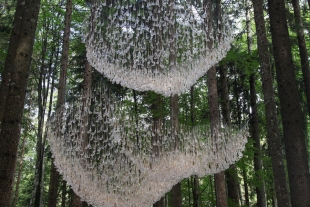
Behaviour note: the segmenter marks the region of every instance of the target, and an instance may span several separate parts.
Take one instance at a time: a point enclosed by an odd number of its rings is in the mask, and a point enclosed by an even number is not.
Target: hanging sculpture
[[[107,88],[104,84],[93,89],[91,97],[80,98],[58,109],[54,119],[50,122],[48,131],[55,164],[63,177],[81,199],[97,207],[148,207],[158,200],[178,182],[191,175],[205,176],[223,171],[238,160],[242,155],[247,139],[247,129],[220,128],[216,137],[212,137],[210,129],[206,126],[187,126],[179,124],[178,129],[174,130],[171,118],[164,123],[155,123],[145,116],[132,114],[130,107],[115,100],[109,93]],[[230,29],[219,5],[211,5],[211,1],[163,0],[94,0],[85,39],[88,60],[92,66],[112,81],[133,89],[142,91],[151,90],[167,96],[184,92],[191,86],[213,66],[225,56],[233,39]]]
[[[63,177],[81,199],[97,207],[147,207],[158,200],[178,182],[191,175],[205,176],[223,171],[238,160],[242,155],[247,138],[246,129],[238,130],[231,128],[222,128],[217,139],[212,138],[210,130],[207,126],[197,126],[193,127],[180,125],[178,131],[171,130],[171,123],[162,124],[154,129],[154,123],[147,118],[133,114],[127,105],[115,104],[104,85],[93,89],[92,97],[87,100],[82,98],[67,104],[63,108],[49,125],[50,146],[54,157],[54,162]]]
[[[94,1],[92,14],[88,23],[89,27],[86,32],[85,39],[88,60],[93,67],[112,81],[126,87],[141,91],[151,90],[166,96],[183,93],[188,89],[213,66],[225,56],[233,39],[229,24],[219,4],[214,5],[207,1],[193,0],[195,1],[179,0],[120,0],[116,1],[104,0],[100,2]]]

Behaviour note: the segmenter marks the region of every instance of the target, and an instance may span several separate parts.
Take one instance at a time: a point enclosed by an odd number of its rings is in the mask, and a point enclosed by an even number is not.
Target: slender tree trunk
[[[193,204],[193,207],[199,207],[200,187],[199,189],[199,179],[197,175],[193,175],[192,178],[193,182],[192,183]],[[190,115],[191,123],[194,127],[195,123],[195,116],[194,111],[195,107],[194,92],[194,86],[191,86],[190,91],[191,98],[190,99]],[[190,194],[189,197],[190,199]]]
[[[251,109],[250,115],[251,113],[250,126],[250,131],[254,144],[253,144],[256,151],[255,150],[254,157],[254,168],[256,177],[259,181],[259,185],[255,187],[256,192],[257,196],[257,206],[260,207],[264,207],[267,205],[266,201],[265,190],[265,186],[264,181],[260,175],[259,171],[263,170],[262,169],[261,153],[260,142],[260,136],[258,118],[258,113],[256,101],[256,92],[255,73],[254,70],[250,76],[249,84],[250,82],[250,106],[252,110]],[[247,7],[246,16],[246,22],[248,46],[248,52],[251,53],[252,49],[252,45],[253,39],[251,29],[250,4],[250,0],[247,0],[247,2],[246,9]]]
[[[196,175],[194,175],[192,176],[193,180],[193,191],[192,189],[193,193],[193,207],[199,207],[200,205],[199,206],[200,202],[200,198],[199,177]]]
[[[294,14],[296,30],[297,34],[298,42],[300,57],[302,71],[306,97],[307,101],[308,111],[309,117],[310,115],[310,70],[309,65],[308,54],[305,39],[304,28],[301,17],[300,10],[299,0],[292,0],[292,2],[294,10]]]
[[[68,63],[69,47],[70,32],[71,24],[72,4],[72,0],[67,0],[65,18],[64,36],[63,37],[62,52],[60,70],[59,86],[56,107],[56,113],[61,113],[61,106],[65,103],[66,87],[66,76]],[[52,159],[50,184],[49,195],[49,200],[48,207],[56,207],[57,199],[57,195],[59,180],[59,172],[55,169],[55,165],[53,163],[54,160]]]
[[[1,136],[0,148],[0,207],[8,207],[11,205],[12,195],[12,190],[14,179],[18,148],[19,142],[25,96],[30,68],[38,16],[40,5],[40,0],[19,0],[17,4],[8,52],[5,62],[5,67],[3,72],[3,76],[1,84],[0,99],[0,138]]]
[[[224,66],[220,66],[218,67],[220,75],[219,83],[220,103],[222,114],[223,125],[229,127],[231,124],[230,113],[229,98],[229,94],[227,76],[227,68],[222,67]],[[240,196],[239,195],[239,184],[237,178],[238,178],[236,168],[234,164],[229,167],[230,168],[225,171],[226,180],[227,184],[228,198],[230,198],[235,204],[239,205]]]
[[[66,202],[67,188],[67,182],[63,180],[62,183],[62,190],[61,188],[62,192],[61,207],[65,207],[66,206]]]
[[[211,133],[213,141],[217,141],[215,140],[218,139],[219,127],[219,118],[220,120],[219,107],[218,100],[217,87],[216,68],[212,67],[207,73],[208,96],[209,101],[208,99],[210,113]],[[225,176],[224,172],[221,172],[214,175],[215,182],[216,202],[216,206],[221,207],[227,207],[226,185],[225,184]]]
[[[257,108],[256,99],[257,93],[256,95],[255,80],[255,76],[253,72],[250,76],[250,103],[252,111],[251,114],[251,118],[250,122],[251,128],[251,133],[254,144],[253,144],[255,149],[254,156],[254,164],[255,176],[259,183],[259,185],[255,187],[256,192],[257,196],[257,207],[266,207],[267,205],[265,191],[265,186],[264,179],[260,176],[260,172],[258,171],[262,171],[261,151],[259,134],[258,117],[258,112]]]
[[[279,202],[279,206],[290,206],[290,200],[288,191],[288,187],[285,170],[284,161],[285,160],[282,148],[282,143],[279,130],[275,97],[273,86],[273,81],[272,70],[270,62],[270,56],[267,37],[265,28],[265,24],[263,12],[263,0],[253,0],[254,13],[255,23],[256,23],[257,41],[260,61],[262,81],[262,85],[264,97],[267,132],[267,138],[269,153],[271,157],[274,179],[276,197]]]
[[[36,163],[34,183],[35,183],[34,188],[34,197],[33,204],[30,206],[39,207],[42,205],[42,191],[43,185],[44,157],[44,153],[43,136],[43,132],[45,112],[46,105],[48,92],[49,88],[50,80],[50,78],[47,85],[47,87],[45,81],[46,76],[45,71],[45,57],[47,46],[47,39],[46,34],[42,42],[42,51],[41,64],[39,73],[39,77],[37,86],[38,92],[38,122],[37,139],[36,154],[37,158],[36,159]],[[49,72],[50,72],[48,75],[51,75],[51,69]]]
[[[21,179],[21,175],[23,166],[23,161],[25,149],[25,144],[27,139],[27,135],[26,135],[23,140],[22,145],[20,158],[18,166],[18,174],[16,182],[15,189],[14,198],[12,206],[15,207],[16,207],[18,199],[19,191],[19,187]],[[28,132],[27,128],[25,129],[26,133]]]
[[[288,175],[290,186],[290,193],[292,206],[305,207],[310,205],[310,177],[308,159],[305,138],[305,120],[301,108],[297,82],[294,72],[290,41],[286,19],[285,3],[284,0],[268,0],[269,13],[270,19],[273,48],[275,62],[279,96],[281,109],[283,132],[287,162]]]
[[[155,132],[155,136],[153,137],[152,138],[152,143],[161,143],[160,137],[158,136],[158,132],[160,132],[162,123],[162,114],[163,98],[162,96],[158,94],[154,94],[155,97],[152,104],[153,120],[154,123],[153,130]],[[161,152],[161,147],[156,145],[153,145],[152,153],[154,154],[155,159]],[[162,198],[153,204],[153,207],[164,207],[165,202],[164,201],[164,195]]]
[[[250,206],[249,196],[248,181],[247,175],[245,169],[242,169],[243,178],[244,182],[244,192],[245,202],[246,206]]]
[[[176,151],[179,147],[179,138],[177,134],[178,132],[179,123],[178,118],[179,109],[178,106],[178,95],[173,95],[170,99],[171,120],[172,122],[172,129],[171,133],[173,137],[175,144],[174,148],[175,148]],[[180,182],[173,186],[172,191],[172,206],[175,207],[181,207],[182,205],[182,195],[181,184]]]
[[[210,115],[211,135],[214,142],[218,137],[220,120],[219,108],[217,88],[216,67],[213,67],[208,70],[207,75],[208,96]],[[223,171],[214,175],[215,185],[216,198],[216,202],[218,207],[227,207],[227,201],[225,181],[225,175]],[[212,13],[212,5],[211,1],[204,1],[204,6],[207,16],[205,24],[208,29],[207,34],[210,39],[211,40],[213,36],[211,32],[213,26],[211,20],[215,18],[215,16],[217,20],[219,17],[219,13]],[[216,6],[218,12],[220,8],[220,0],[216,0]],[[211,49],[214,43],[211,41],[207,42],[207,47]]]

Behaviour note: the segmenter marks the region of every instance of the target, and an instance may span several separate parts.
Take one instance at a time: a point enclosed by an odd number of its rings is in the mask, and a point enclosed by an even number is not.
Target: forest
[[[310,67],[309,63],[310,35],[310,0],[80,0],[0,0],[0,207],[150,207],[310,207]]]

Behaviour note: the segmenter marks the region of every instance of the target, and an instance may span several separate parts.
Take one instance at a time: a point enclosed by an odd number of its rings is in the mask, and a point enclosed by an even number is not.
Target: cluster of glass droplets
[[[246,129],[238,130],[230,127],[220,128],[216,139],[212,138],[210,129],[206,126],[191,126],[179,125],[178,130],[173,130],[169,121],[157,123],[144,114],[138,116],[132,112],[132,108],[126,104],[115,103],[109,94],[105,85],[93,89],[92,97],[88,99],[81,98],[66,104],[62,109],[58,111],[49,125],[48,134],[51,150],[53,154],[55,166],[75,192],[83,200],[97,207],[148,207],[158,200],[176,184],[183,179],[192,175],[204,176],[221,172],[241,158],[247,138]]]
[[[88,60],[93,67],[112,81],[126,87],[141,91],[150,90],[165,96],[183,93],[188,89],[213,66],[222,59],[230,48],[233,36],[224,12],[214,4],[205,5],[202,1],[196,0],[192,1],[180,0],[136,0],[112,1],[105,0],[93,3],[93,11],[87,23],[85,39]]]

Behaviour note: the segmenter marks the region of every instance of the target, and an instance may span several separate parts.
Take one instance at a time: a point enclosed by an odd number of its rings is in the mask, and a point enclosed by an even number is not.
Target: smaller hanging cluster
[[[113,100],[110,96],[105,85],[93,89],[92,97],[88,100],[80,98],[65,106],[57,112],[49,125],[48,134],[50,145],[54,158],[54,162],[63,177],[81,199],[97,207],[145,207],[149,206],[158,200],[178,182],[191,175],[203,176],[220,172],[224,170],[241,158],[247,139],[246,129],[237,130],[233,128],[221,128],[216,139],[211,136],[210,129],[206,126],[191,126],[179,125],[178,131],[172,130],[171,123],[161,124],[155,123],[147,118],[133,114],[131,108],[124,104],[113,104]]]
[[[94,68],[103,74],[112,81],[126,87],[141,91],[151,90],[166,96],[183,93],[188,89],[213,66],[225,56],[233,39],[230,28],[219,5],[205,4],[201,1],[171,0],[135,0],[113,1],[103,0],[92,6],[93,10],[85,37],[88,60]]]

